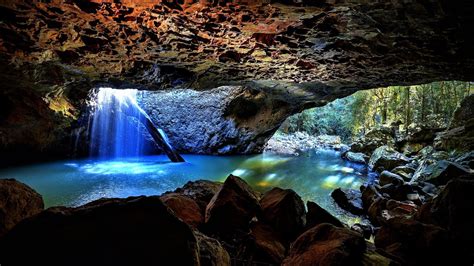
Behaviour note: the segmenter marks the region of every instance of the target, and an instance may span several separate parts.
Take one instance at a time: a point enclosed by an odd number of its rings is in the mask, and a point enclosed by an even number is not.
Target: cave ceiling
[[[440,80],[474,80],[473,23],[474,4],[469,1],[265,1],[192,1],[188,0],[170,1],[91,1],[69,0],[36,1],[2,0],[0,4],[0,77],[4,82],[4,87],[13,87],[5,83],[25,84],[30,79],[32,86],[44,84],[58,86],[87,83],[92,84],[99,82],[138,84],[150,89],[177,88],[192,88],[204,90],[222,85],[245,84],[272,90],[281,94],[290,93],[298,100],[304,99],[308,101],[327,97],[347,95],[355,90],[390,85],[412,84]]]

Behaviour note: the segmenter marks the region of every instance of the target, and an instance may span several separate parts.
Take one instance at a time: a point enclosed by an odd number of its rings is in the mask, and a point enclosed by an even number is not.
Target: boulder
[[[356,223],[351,226],[351,230],[355,231],[364,236],[365,239],[370,239],[370,238],[374,233],[374,228],[369,224],[364,224]]]
[[[230,257],[228,253],[221,244],[218,240],[209,237],[198,231],[193,231],[196,237],[198,242],[199,250],[200,266],[231,266],[231,261]]]
[[[167,193],[160,197],[164,204],[174,212],[176,216],[185,222],[192,227],[196,228],[203,224],[204,220],[204,215],[203,217],[204,212],[197,204],[194,200],[186,196],[176,193]]]
[[[370,158],[369,163],[369,167],[374,170],[378,171],[385,170],[389,170],[389,171],[398,166],[404,165],[411,161],[407,157],[391,148],[387,146],[381,146],[375,150]]]
[[[366,244],[364,238],[358,233],[346,228],[337,227],[327,223],[323,223],[310,229],[297,238],[291,247],[288,255],[282,265],[354,265],[360,263],[363,254],[366,248]]]
[[[473,169],[474,171],[474,151],[470,151],[461,155],[455,159],[455,162],[465,167],[466,168]]]
[[[249,232],[249,223],[257,214],[261,212],[261,209],[258,197],[248,184],[237,176],[229,175],[220,189],[211,200],[207,206],[205,216],[205,224],[206,230],[218,234],[224,238],[228,237],[232,237],[232,233],[239,232]]]
[[[409,200],[409,197],[416,197],[413,195],[417,194],[417,187],[414,185],[407,183],[406,183],[399,185],[391,184],[387,184],[383,186],[380,188],[380,192],[386,195],[390,198],[401,201]]]
[[[176,193],[182,194],[194,200],[199,205],[201,209],[205,210],[207,205],[215,194],[218,192],[222,185],[222,183],[206,180],[198,180],[196,181],[188,181],[183,187],[179,188],[174,191]]]
[[[457,261],[458,257],[453,257],[453,251],[450,244],[449,233],[444,229],[434,225],[424,224],[405,217],[396,217],[387,221],[378,231],[375,237],[375,244],[377,248],[382,250],[403,265],[451,265],[453,261]]]
[[[417,169],[408,165],[403,165],[401,166],[395,167],[391,172],[400,176],[404,179],[403,180],[407,182],[410,181],[413,175],[416,170]]]
[[[46,210],[35,216],[21,222],[0,240],[0,249],[2,253],[2,264],[9,265],[88,265],[92,263],[99,265],[145,265],[160,264],[164,262],[172,262],[178,265],[199,265],[199,249],[196,238],[190,227],[175,216],[162,202],[158,196],[146,197],[142,196],[123,199],[101,199],[77,208],[56,207]]]
[[[355,152],[348,151],[348,152],[343,153],[343,158],[348,160],[352,162],[364,164],[366,163],[366,158],[367,156],[365,154],[358,152],[359,153]]]
[[[445,185],[449,181],[458,177],[470,174],[470,170],[457,163],[445,160],[442,160],[429,164],[425,162],[421,164],[414,174],[412,180],[415,181],[424,181],[432,183],[436,185]]]
[[[389,184],[400,185],[404,183],[404,181],[402,177],[394,173],[384,170],[380,175],[379,180],[379,184],[382,186]]]
[[[466,124],[466,121],[472,120],[474,117],[474,94],[470,94],[470,95],[464,98],[461,103],[459,107],[454,112],[452,120],[451,120],[449,128],[454,128],[462,126]]]
[[[39,194],[28,186],[13,179],[0,179],[0,237],[15,226],[17,224],[24,219],[39,213],[43,210],[44,206],[43,200],[40,194]]]
[[[336,188],[331,194],[332,197],[335,201],[341,208],[350,212],[353,214],[358,215],[362,215],[364,212],[362,201],[361,196],[362,198],[362,195],[359,191],[351,189],[346,189]]]
[[[375,185],[371,185],[371,184],[365,187],[363,185],[361,188],[362,195],[361,197],[364,209],[367,211],[374,201],[380,198],[384,198],[384,196],[376,189]]]
[[[317,225],[324,223],[328,223],[338,227],[344,227],[343,223],[327,211],[314,202],[308,201],[307,204],[307,209],[308,211],[306,215],[306,229],[309,229]]]
[[[464,254],[469,254],[470,258],[474,259],[474,248],[472,244],[472,239],[474,239],[474,219],[471,212],[474,208],[474,176],[471,175],[470,177],[457,179],[450,181],[439,194],[439,195],[422,206],[417,214],[417,220],[439,226],[448,230],[450,234],[457,244],[457,249]]]
[[[414,204],[409,202],[403,202],[391,199],[380,198],[375,201],[372,204],[369,208],[367,212],[369,219],[373,225],[383,225],[389,220],[395,217],[410,217],[416,213],[418,207]]]
[[[392,129],[387,127],[376,128],[371,130],[365,134],[362,138],[357,139],[354,143],[351,144],[351,152],[359,152],[370,156],[378,147],[386,145],[393,146],[395,143],[394,135]]]
[[[284,240],[288,243],[292,242],[300,234],[301,234],[305,227],[305,216],[306,212],[304,204],[300,197],[293,190],[289,189],[274,188],[265,193],[260,201],[260,204],[262,208],[262,220],[273,226],[276,231],[280,233]]]
[[[474,119],[469,119],[471,120],[464,121],[462,126],[456,127],[443,132],[440,132],[437,136],[434,141],[434,147],[437,149],[451,151],[451,150],[464,151],[469,151],[474,150]]]
[[[285,244],[282,242],[280,234],[274,230],[272,226],[260,222],[256,222],[251,224],[251,231],[249,239],[245,242],[244,249],[240,251],[241,257],[249,263],[259,265],[263,264],[276,265],[280,265],[286,254]]]

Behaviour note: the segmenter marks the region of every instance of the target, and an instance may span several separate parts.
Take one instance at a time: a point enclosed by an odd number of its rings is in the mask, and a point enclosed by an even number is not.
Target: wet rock
[[[17,181],[14,179],[0,179],[0,237],[4,235],[8,231],[21,221],[25,219],[41,212],[44,207],[42,196],[26,185]]]
[[[238,177],[231,175],[229,175],[220,189],[211,200],[207,206],[205,216],[205,224],[206,230],[219,235],[224,238],[229,237],[237,231],[242,232],[248,232],[250,220],[261,212],[261,208],[258,197],[247,183]]]
[[[124,199],[101,199],[77,208],[69,208],[63,207],[51,208],[19,224],[6,235],[0,242],[3,263],[10,265],[31,265],[35,264],[54,265],[86,265],[92,262],[103,265],[140,265],[159,264],[169,260],[180,265],[199,265],[199,249],[196,238],[189,226],[176,217],[162,202],[158,196],[148,197],[143,196]],[[51,253],[54,249],[54,256],[44,256]]]
[[[194,200],[186,196],[176,193],[169,193],[160,197],[164,204],[173,211],[176,216],[192,227],[196,228],[203,224],[204,220],[204,215],[203,217],[204,211],[197,204]]]
[[[436,185],[444,185],[450,180],[457,178],[461,176],[470,174],[470,170],[456,163],[445,160],[441,160],[431,164],[424,163],[420,165],[420,166],[414,174],[413,177],[413,181],[424,181],[432,183]]]
[[[304,229],[305,225],[305,216],[306,212],[304,204],[300,197],[293,190],[289,189],[273,188],[273,189],[265,193],[260,201],[260,204],[262,208],[262,220],[274,227],[276,231],[280,233],[284,240],[288,243],[292,242]]]
[[[387,221],[387,223],[379,229],[375,237],[375,244],[377,248],[381,249],[404,265],[448,265],[452,261],[454,253],[451,248],[448,232],[444,229],[435,225],[425,224],[403,217],[397,217]]]
[[[337,227],[344,227],[343,223],[327,211],[314,202],[308,201],[307,204],[307,209],[308,211],[306,215],[306,229],[309,229],[317,225],[324,223],[328,223],[333,225]]]
[[[343,154],[343,158],[344,158],[352,162],[364,164],[366,163],[366,159],[364,158],[368,157],[364,154],[359,152],[359,153],[349,151]]]
[[[343,189],[339,188],[334,190],[331,194],[332,197],[335,201],[341,208],[350,212],[356,215],[362,215],[364,212],[363,206],[361,196],[362,198],[362,194],[359,191],[351,189]]]
[[[439,194],[438,196],[422,206],[417,214],[417,220],[439,226],[448,230],[453,239],[455,240],[460,253],[469,255],[471,259],[474,258],[474,249],[472,245],[472,240],[474,237],[474,229],[472,225],[474,224],[474,219],[472,215],[472,211],[474,207],[474,180],[472,175],[465,178],[456,179],[449,182]]]
[[[379,184],[382,186],[389,184],[400,185],[404,183],[404,181],[402,177],[398,175],[388,171],[383,171],[380,175],[379,180]]]
[[[349,229],[337,227],[330,224],[320,224],[307,231],[297,238],[291,247],[288,255],[282,265],[354,265],[361,261],[362,255],[366,248],[365,240],[361,235]]]
[[[209,237],[198,231],[194,231],[198,243],[199,249],[199,253],[200,265],[205,266],[231,266],[231,261],[230,257],[228,253],[221,244],[218,240]]]
[[[378,171],[385,170],[389,171],[398,166],[404,165],[409,162],[409,158],[391,148],[387,146],[381,146],[374,151],[369,161],[369,167],[373,169]]]
[[[203,210],[205,210],[207,205],[216,193],[218,192],[222,185],[222,183],[206,180],[198,180],[196,181],[188,181],[183,187],[179,188],[174,191],[176,193],[182,194],[194,200],[199,206]]]

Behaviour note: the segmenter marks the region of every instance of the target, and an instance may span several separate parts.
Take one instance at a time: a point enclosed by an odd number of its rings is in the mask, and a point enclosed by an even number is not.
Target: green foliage
[[[411,128],[420,127],[440,128],[448,125],[453,113],[463,98],[467,96],[473,92],[472,84],[468,82],[448,81],[441,81],[428,84],[409,86],[396,86],[363,91],[359,91],[348,97],[336,100],[324,106],[306,110],[288,118],[282,126],[281,131],[288,133],[300,131],[315,135],[327,134],[332,135],[339,135],[344,141],[348,141],[357,136],[365,134],[370,129],[383,125],[399,125],[401,129],[408,133]]]

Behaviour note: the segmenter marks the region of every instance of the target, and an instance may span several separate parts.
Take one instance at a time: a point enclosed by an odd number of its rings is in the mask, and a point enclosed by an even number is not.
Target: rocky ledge
[[[13,189],[7,189],[0,202],[3,206],[18,206],[3,211],[3,217],[17,224],[0,238],[1,264],[10,265],[42,264],[55,265],[81,265],[88,263],[107,265],[140,265],[161,264],[194,265],[413,265],[425,264],[444,265],[454,261],[460,263],[472,261],[474,252],[471,242],[474,232],[471,225],[474,221],[470,213],[474,199],[469,199],[474,193],[474,180],[462,178],[451,181],[435,196],[419,207],[393,200],[387,200],[370,185],[362,194],[363,208],[369,206],[369,212],[383,211],[374,205],[393,206],[377,216],[377,226],[373,228],[357,224],[350,228],[313,202],[307,202],[307,209],[300,197],[293,190],[274,188],[263,194],[256,193],[241,178],[231,175],[222,183],[201,180],[188,182],[185,186],[161,196],[133,197],[122,199],[101,199],[76,208],[54,207],[16,220],[18,208],[36,210],[33,203],[26,206],[18,204],[28,199],[28,195],[12,197]],[[3,187],[12,188],[19,186],[17,181],[9,181]],[[375,234],[375,245],[366,240]],[[52,250],[55,256],[44,256]]]

